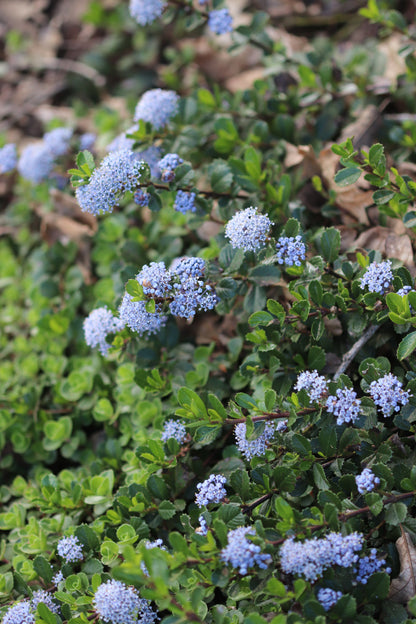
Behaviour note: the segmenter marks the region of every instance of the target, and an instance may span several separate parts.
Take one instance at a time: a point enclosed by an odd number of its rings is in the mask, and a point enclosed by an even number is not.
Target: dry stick
[[[361,348],[375,333],[379,329],[379,325],[370,325],[360,338],[343,357],[340,365],[334,375],[333,379],[336,381],[342,373],[344,373],[354,358]]]

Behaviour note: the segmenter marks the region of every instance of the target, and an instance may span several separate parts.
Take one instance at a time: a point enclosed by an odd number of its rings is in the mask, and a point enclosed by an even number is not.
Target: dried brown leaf
[[[399,554],[400,562],[400,573],[398,577],[391,582],[390,589],[388,597],[393,601],[404,604],[416,594],[416,549],[413,544],[409,534],[402,529],[402,536],[396,542],[396,546]]]
[[[362,233],[353,243],[352,248],[355,250],[359,248],[365,248],[379,251],[389,258],[396,258],[401,261],[410,268],[415,266],[414,261],[412,244],[408,235],[404,234],[400,235],[392,231],[392,229],[380,226],[375,226]]]

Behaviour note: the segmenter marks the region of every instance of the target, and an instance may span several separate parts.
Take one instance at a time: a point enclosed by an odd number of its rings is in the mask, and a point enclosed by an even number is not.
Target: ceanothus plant
[[[359,104],[380,104],[378,92],[363,87],[363,70],[334,47],[332,55],[313,39],[309,54],[290,55],[271,35],[274,20],[248,6],[245,24],[234,28],[229,10],[221,1],[132,1],[119,8],[114,28],[151,37],[170,37],[169,28],[196,37],[215,34],[230,42],[232,52],[254,44],[261,52],[266,75],[241,94],[213,84],[189,60],[166,66],[157,83],[131,99],[130,118],[112,134],[98,127],[98,140],[67,128],[50,128],[39,142],[21,150],[8,143],[0,151],[0,173],[11,180],[16,166],[16,200],[6,214],[24,232],[10,245],[0,245],[1,284],[6,284],[3,353],[14,355],[1,374],[0,445],[4,484],[1,489],[0,529],[4,532],[0,594],[4,624],[124,624],[267,624],[295,624],[415,622],[416,601],[406,588],[406,564],[398,558],[414,547],[416,360],[414,264],[362,245],[363,226],[346,210],[326,172],[310,177],[294,162],[310,143],[312,171],[321,170],[317,155],[342,134],[341,118],[352,120]],[[362,174],[374,190],[368,207],[380,233],[386,216],[398,220],[412,250],[415,222],[410,209],[416,193],[413,181],[395,167],[387,171],[383,145],[373,144],[367,153],[349,139],[332,146],[331,157],[341,157],[334,181],[342,186],[354,185]],[[80,147],[75,168],[69,170],[75,197],[67,198],[81,215],[89,244],[28,242],[31,205],[56,197],[56,175]],[[409,60],[400,93],[391,93],[392,103],[402,112],[414,81],[414,64]],[[398,30],[401,21],[369,3],[367,18]],[[182,63],[208,88],[181,87]],[[390,161],[400,164],[398,129],[389,139]],[[377,49],[364,48],[368,76],[376,65]],[[406,24],[402,34],[412,47],[412,27]],[[313,188],[320,198],[319,208],[308,202]],[[88,255],[87,268],[79,269],[83,253]]]

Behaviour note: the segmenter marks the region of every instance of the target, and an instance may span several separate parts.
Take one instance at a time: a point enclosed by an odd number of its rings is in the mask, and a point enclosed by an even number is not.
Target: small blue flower
[[[168,169],[172,170],[176,168],[185,161],[181,158],[175,153],[168,153],[158,163],[159,167],[162,171]]]
[[[364,290],[366,286],[370,292],[374,292],[383,295],[390,286],[393,280],[393,274],[391,270],[392,262],[388,260],[380,263],[374,262],[370,264],[360,281],[360,287]]]
[[[56,585],[57,585],[65,579],[65,578],[61,570],[59,570],[52,578],[52,582]]]
[[[105,583],[101,584],[96,591],[93,600],[93,604],[96,612],[103,621],[110,624],[153,624],[157,619],[157,613],[152,610],[147,600],[140,598],[138,591],[133,587],[127,586],[120,581],[110,580]]]
[[[356,578],[357,582],[365,585],[371,575],[383,568],[386,562],[384,558],[378,559],[377,556],[377,550],[372,548],[370,555],[360,558],[358,562],[358,570],[356,570]],[[384,570],[388,574],[392,571],[389,567]]]
[[[112,313],[106,306],[94,309],[84,321],[83,325],[85,340],[88,346],[93,348],[98,347],[100,352],[103,356],[106,356],[110,347],[106,339],[109,334],[119,332],[123,327],[123,323],[116,317]]]
[[[360,494],[364,494],[371,491],[380,483],[380,479],[374,475],[370,468],[365,468],[360,474],[355,477],[357,488]]]
[[[161,438],[162,442],[167,442],[171,438],[175,439],[179,444],[183,444],[186,438],[186,429],[184,423],[181,421],[177,421],[170,419],[164,422]]]
[[[76,536],[62,537],[57,544],[57,552],[60,557],[63,558],[66,563],[69,563],[78,561],[82,561],[84,557],[82,550],[82,546],[80,542]]]
[[[302,261],[304,261],[306,257],[306,247],[302,240],[302,237],[299,235],[295,237],[285,237],[283,236],[279,238],[276,244],[276,258],[279,264],[284,264],[288,266],[301,266]]]
[[[195,502],[200,507],[213,503],[219,503],[226,497],[227,493],[224,487],[226,480],[224,476],[219,474],[215,475],[213,474],[206,480],[197,484],[197,490]]]
[[[144,265],[136,277],[137,281],[143,286],[143,292],[151,297],[157,297],[162,298],[167,296],[172,288],[171,281],[171,274],[167,271],[164,262],[155,263],[157,262],[151,262],[150,265]]]
[[[267,569],[268,564],[273,560],[269,554],[262,554],[260,546],[256,545],[246,538],[247,535],[256,535],[256,530],[252,527],[240,527],[229,531],[227,537],[228,542],[226,547],[221,550],[220,559],[238,570],[241,575],[246,575],[250,567],[258,566],[262,569]]]
[[[25,600],[17,603],[9,608],[4,617],[1,624],[35,624],[35,617],[29,601]]]
[[[411,395],[409,391],[404,391],[402,388],[402,382],[399,381],[397,377],[390,373],[377,380],[370,383],[369,392],[376,406],[380,408],[384,417],[389,417],[395,412],[400,411],[401,407],[407,404]]]
[[[81,208],[85,212],[97,215],[101,212],[112,212],[114,207],[119,205],[120,201],[126,192],[135,190],[139,185],[144,169],[142,161],[136,160],[133,152],[126,150],[119,150],[121,151],[112,152],[104,158],[99,167],[94,170],[87,185],[80,186],[76,190],[76,197]]]
[[[134,202],[141,207],[145,207],[148,206],[150,199],[150,194],[146,192],[141,189],[140,189],[135,192],[134,197]]]
[[[317,595],[318,600],[322,605],[325,611],[329,611],[338,601],[344,594],[340,591],[336,591],[332,589],[328,588],[320,588]]]
[[[81,151],[86,150],[90,150],[92,149],[97,138],[97,134],[89,132],[87,133],[83,133],[79,138],[79,148]]]
[[[119,309],[120,320],[133,331],[138,333],[140,335],[157,333],[166,323],[167,318],[161,314],[161,310],[159,305],[156,305],[156,312],[147,312],[145,308],[145,301],[141,301],[133,302],[131,296],[126,292]]]
[[[17,167],[21,176],[35,184],[37,184],[48,178],[52,170],[54,162],[53,156],[47,146],[43,143],[32,144],[27,146],[22,150]]]
[[[54,602],[52,597],[50,593],[45,590],[39,590],[34,592],[31,600],[31,606],[34,612],[35,611],[39,603],[44,603],[52,613],[59,614],[59,606]]]
[[[227,8],[221,8],[223,9],[213,10],[209,12],[208,21],[208,26],[212,32],[218,35],[224,34],[233,31],[232,22],[232,18]]]
[[[43,140],[45,145],[54,156],[60,156],[64,155],[68,151],[71,138],[72,138],[73,130],[70,128],[58,127],[44,134]]]
[[[188,212],[196,212],[195,199],[197,195],[193,192],[186,192],[178,189],[175,200],[174,205],[175,210],[184,214]]]
[[[301,542],[295,542],[293,537],[287,539],[280,548],[280,561],[281,569],[286,573],[301,576],[308,581],[315,582],[325,570],[335,565],[347,568],[357,563],[359,557],[356,553],[362,549],[363,541],[363,535],[355,532],[345,536],[339,533],[332,532],[325,537],[320,539],[314,538],[305,540]]]
[[[327,391],[327,382],[324,376],[319,376],[317,370],[305,371],[299,374],[294,390],[299,391],[305,389],[310,399],[310,403],[319,401]]]
[[[167,125],[171,118],[177,114],[179,97],[174,91],[158,89],[153,89],[144,93],[136,107],[134,119],[136,121],[142,120],[151,123],[156,130],[159,130]]]
[[[0,149],[0,174],[6,173],[13,170],[16,166],[17,162],[17,153],[15,144],[9,143]]]
[[[270,220],[267,215],[258,214],[258,207],[250,207],[235,214],[230,221],[226,224],[225,231],[225,235],[230,241],[233,248],[240,248],[246,251],[254,251],[265,246],[269,233],[270,229],[273,224]]]
[[[397,291],[397,294],[403,297],[404,296],[408,294],[410,293],[408,292],[415,292],[415,291],[411,286],[407,285],[406,285]]]
[[[153,22],[156,18],[160,17],[166,4],[163,0],[130,0],[129,11],[130,9],[130,14],[140,25],[144,26]]]
[[[266,422],[263,432],[254,440],[246,440],[246,423],[238,423],[235,427],[235,433],[236,443],[239,450],[249,462],[253,456],[263,456],[265,453],[268,445],[273,438],[275,433],[275,428],[274,424],[270,422]]]
[[[357,395],[353,390],[346,388],[336,390],[336,396],[329,396],[326,403],[326,407],[329,412],[337,416],[337,425],[340,425],[344,423],[354,423],[359,416],[361,405],[361,400],[357,399]]]
[[[208,525],[205,519],[202,514],[198,517],[198,523],[199,521],[200,525],[195,531],[195,532],[201,534],[199,535],[206,536],[208,533]]]

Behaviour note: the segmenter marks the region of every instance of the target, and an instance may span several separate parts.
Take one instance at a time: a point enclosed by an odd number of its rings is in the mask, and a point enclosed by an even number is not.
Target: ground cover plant
[[[56,56],[74,75],[58,93],[53,114],[28,137],[24,123],[15,145],[15,128],[8,123],[0,153],[1,215],[0,458],[0,597],[3,624],[42,623],[178,624],[186,622],[229,624],[416,623],[415,423],[416,419],[415,156],[415,8],[406,2],[306,3],[295,12],[286,4],[167,1],[94,2],[85,5],[81,26],[98,37],[78,59]],[[28,46],[16,30],[7,36],[5,50],[14,63]],[[133,69],[147,66],[149,71],[136,79]]]

